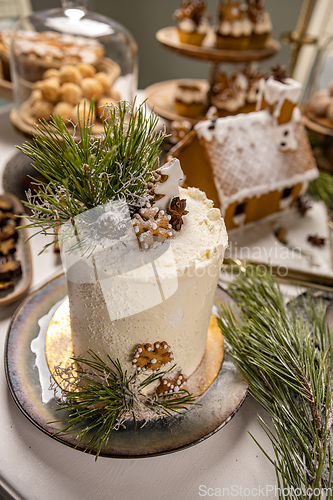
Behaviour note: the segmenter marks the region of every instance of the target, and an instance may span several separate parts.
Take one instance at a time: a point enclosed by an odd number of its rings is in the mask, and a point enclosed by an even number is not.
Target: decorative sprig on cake
[[[170,416],[176,417],[182,410],[186,410],[189,404],[193,404],[195,399],[188,391],[179,387],[183,381],[177,385],[178,377],[173,391],[169,386],[168,393],[157,394],[150,396],[143,393],[145,389],[161,379],[166,380],[167,375],[175,366],[165,371],[157,370],[144,379],[140,378],[137,370],[132,376],[123,370],[119,361],[113,361],[108,355],[108,363],[104,361],[92,351],[88,351],[92,359],[73,358],[74,363],[82,368],[70,369],[68,373],[58,369],[57,376],[62,378],[66,388],[62,390],[63,399],[58,402],[59,406],[58,410],[67,410],[69,414],[68,418],[57,421],[67,424],[59,433],[74,431],[78,439],[77,446],[81,444],[90,431],[94,432],[84,451],[90,452],[95,451],[97,460],[103,446],[109,439],[112,430],[116,430],[123,426],[126,420],[133,419],[136,431],[138,421],[146,421],[151,418]],[[83,423],[85,424],[83,430],[75,427]]]
[[[28,226],[39,229],[39,233],[55,235],[58,239],[59,227],[69,221],[75,229],[78,244],[82,246],[89,245],[91,249],[103,239],[117,239],[126,234],[128,213],[133,217],[133,225],[141,247],[147,250],[156,241],[160,242],[172,235],[173,224],[168,223],[173,216],[166,213],[172,199],[178,195],[178,186],[183,177],[179,160],[173,159],[159,169],[159,148],[165,134],[156,132],[157,116],[153,113],[147,116],[144,103],[137,107],[121,100],[116,107],[112,105],[105,108],[103,125],[105,133],[93,136],[92,116],[94,109],[92,101],[87,120],[81,125],[80,121],[74,127],[74,136],[69,132],[63,119],[58,116],[53,117],[50,122],[41,121],[33,145],[28,143],[19,149],[31,159],[36,170],[46,181],[34,180],[35,192],[27,192],[28,202],[24,203],[32,211]],[[119,200],[123,200],[126,214],[103,212],[106,205]],[[81,234],[77,232],[76,219],[80,214]],[[99,213],[91,211],[98,206]],[[183,210],[182,215],[188,213]]]
[[[29,226],[38,228],[45,234],[53,234],[57,226],[74,218],[83,212],[110,201],[125,198],[130,206],[143,206],[148,198],[148,184],[151,178],[151,173],[159,167],[159,147],[163,140],[165,133],[156,133],[157,117],[153,112],[147,117],[145,103],[137,107],[121,100],[116,107],[111,105],[107,110],[106,118],[103,123],[104,133],[94,137],[92,122],[90,118],[82,125],[78,124],[75,131],[79,138],[72,136],[63,119],[58,116],[53,117],[49,123],[41,121],[37,128],[38,132],[34,138],[34,144],[27,143],[18,148],[31,159],[36,171],[46,179],[45,183],[35,179],[36,194],[30,193],[28,203],[24,203],[32,212]],[[90,117],[93,112],[93,102],[90,108]]]

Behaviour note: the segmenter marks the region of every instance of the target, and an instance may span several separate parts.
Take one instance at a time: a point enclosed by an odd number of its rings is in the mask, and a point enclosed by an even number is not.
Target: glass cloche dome
[[[59,115],[65,120],[76,122],[88,113],[90,100],[94,99],[96,116],[94,118],[96,127],[101,126],[100,116],[105,104],[114,103],[121,99],[132,101],[137,90],[137,46],[133,38],[124,26],[106,17],[87,10],[87,0],[62,0],[62,8],[35,12],[20,19],[13,27],[10,45],[10,65],[14,88],[15,107],[11,116],[14,125],[22,131],[29,133],[40,119],[49,120],[51,115]]]
[[[312,123],[318,126],[316,131],[333,135],[333,37],[330,37],[318,52],[316,57],[306,85],[302,102],[304,114]],[[315,130],[317,127],[311,127]]]

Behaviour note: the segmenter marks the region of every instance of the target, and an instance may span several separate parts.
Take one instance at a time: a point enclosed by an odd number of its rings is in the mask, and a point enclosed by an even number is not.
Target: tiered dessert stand
[[[167,27],[160,30],[156,33],[156,37],[162,46],[174,53],[197,60],[206,61],[210,64],[210,68],[208,80],[208,84],[212,83],[220,64],[225,63],[247,63],[264,60],[273,56],[280,50],[280,46],[279,42],[273,39],[269,39],[266,45],[263,49],[255,50],[224,50],[215,48],[215,36],[212,28],[208,33],[204,41],[202,46],[198,46],[186,44],[179,41],[176,27]],[[174,106],[174,93],[180,80],[169,80],[171,81],[160,82],[149,86],[146,90],[149,106],[154,108],[154,111],[162,117],[168,120],[180,120],[185,118],[178,115]],[[207,81],[203,80],[181,80],[182,84],[187,81],[190,84],[207,85]],[[188,119],[194,124],[199,120]]]

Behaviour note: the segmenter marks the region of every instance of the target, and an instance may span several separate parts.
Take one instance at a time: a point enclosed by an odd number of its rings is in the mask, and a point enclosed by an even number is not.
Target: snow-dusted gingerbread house
[[[251,113],[202,121],[197,124],[194,130],[169,152],[179,158],[186,178],[186,185],[202,188],[206,193],[222,211],[228,229],[232,229],[288,208],[296,198],[303,194],[307,188],[309,181],[317,177],[318,173],[313,157],[306,132],[301,122],[301,115],[296,105],[300,97],[301,85],[288,77],[282,82],[271,77],[260,82],[257,111]]]

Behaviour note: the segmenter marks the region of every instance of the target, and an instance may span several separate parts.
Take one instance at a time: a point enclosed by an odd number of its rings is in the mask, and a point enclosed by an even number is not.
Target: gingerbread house
[[[318,176],[318,172],[305,129],[301,122],[301,114],[296,106],[302,86],[288,77],[281,82],[271,78],[261,81],[257,107],[258,111],[226,117],[203,120],[196,125],[194,130],[169,152],[174,156],[179,158],[185,175],[187,185],[201,188],[222,212],[228,229],[232,229],[284,210],[291,206],[294,201],[306,191],[309,182]]]

